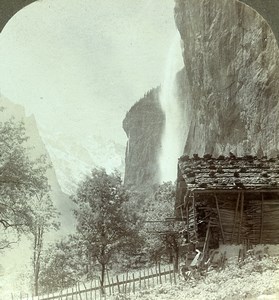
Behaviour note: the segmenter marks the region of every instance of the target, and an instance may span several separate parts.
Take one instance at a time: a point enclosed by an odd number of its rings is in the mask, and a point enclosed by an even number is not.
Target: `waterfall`
[[[180,127],[181,121],[181,114],[178,103],[176,87],[176,74],[183,66],[182,54],[180,44],[180,37],[178,32],[177,34],[172,42],[167,56],[163,81],[160,94],[160,103],[165,116],[165,126],[161,142],[161,152],[159,157],[159,161],[161,182],[171,181],[175,181],[177,176],[177,158],[183,154],[184,142]]]

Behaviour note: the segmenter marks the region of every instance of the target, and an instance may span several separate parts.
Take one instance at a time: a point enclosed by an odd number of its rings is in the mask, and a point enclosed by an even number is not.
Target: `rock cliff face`
[[[160,149],[160,138],[162,134],[165,119],[159,102],[159,87],[149,92],[130,109],[123,122],[123,127],[128,137],[128,141],[126,149],[125,168],[125,174],[124,183],[129,187],[137,187],[143,190],[147,188],[152,188],[153,185],[158,183],[159,179],[158,163],[157,161]]]
[[[183,54],[185,67],[177,75],[178,96],[182,114],[181,123],[184,127],[183,132],[189,132],[185,142],[185,153],[190,154],[197,153],[201,155],[205,153],[220,154],[226,154],[230,151],[238,155],[251,154],[274,156],[278,154],[279,126],[279,87],[277,83],[279,78],[279,55],[277,43],[275,36],[279,37],[279,23],[277,13],[279,6],[279,2],[271,0],[264,1],[252,0],[243,0],[248,6],[238,1],[232,0],[176,0],[175,11],[175,20],[184,45]],[[134,116],[134,108],[128,114],[130,121],[125,123],[125,129],[130,141],[126,156],[126,167],[125,182],[135,186],[148,185],[147,179],[153,183],[158,183],[159,177],[155,170],[159,169],[156,155],[160,147],[161,136],[164,123],[164,116],[161,112],[157,117],[162,119],[147,118],[141,124]],[[143,119],[146,112],[142,99],[137,105],[137,115]],[[158,125],[153,132],[152,148],[149,144],[149,130],[154,122]],[[144,151],[146,147],[153,150],[155,154],[142,157],[140,153]],[[151,103],[150,111],[154,110],[156,101]],[[131,142],[139,139],[140,143]],[[153,174],[149,173],[152,165]],[[269,26],[262,16],[266,17]]]
[[[277,154],[278,144],[278,130],[279,88],[277,83],[279,78],[279,53],[277,43],[273,33],[266,21],[255,11],[238,1],[226,0],[203,0],[199,1],[191,0],[177,0],[175,10],[175,19],[184,44],[183,55],[186,73],[184,77],[185,92],[181,100],[181,109],[188,111],[187,118],[190,127],[184,153],[190,154],[197,153],[201,155],[205,153],[220,154],[226,154],[230,151],[238,155],[251,154],[265,154],[271,156]]]
[[[278,19],[279,5],[279,1],[275,0],[239,0],[239,1],[244,3],[256,10],[261,16],[263,16],[270,26],[274,33],[277,40],[278,45],[279,43],[279,23]]]

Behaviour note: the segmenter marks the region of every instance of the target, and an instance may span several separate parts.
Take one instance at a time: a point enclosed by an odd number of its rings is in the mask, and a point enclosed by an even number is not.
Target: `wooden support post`
[[[241,240],[242,234],[241,235],[242,230],[242,222],[243,214],[244,198],[244,194],[242,191],[241,196],[241,204],[240,219],[239,224],[238,239],[238,243],[239,245]]]
[[[263,217],[264,213],[263,211],[264,199],[264,195],[265,194],[261,193],[261,221],[260,236],[260,244],[262,244],[263,232]]]
[[[220,228],[222,237],[223,244],[225,244],[225,239],[222,223],[221,216],[219,208],[218,200],[216,195],[214,192],[214,194],[216,205],[218,216]]]
[[[193,193],[192,205],[193,209],[194,224],[195,240],[196,241],[198,240],[197,231],[197,219],[196,214],[195,199],[195,194]],[[195,246],[196,248],[196,243]]]
[[[237,201],[234,215],[233,229],[231,239],[231,243],[233,243],[233,240],[235,232],[235,228],[237,216],[238,209],[240,197],[241,193],[238,193]]]
[[[211,221],[209,220],[207,229],[206,234],[206,236],[203,248],[201,263],[203,264],[205,259],[207,259],[206,255],[207,253],[209,242],[210,231]]]

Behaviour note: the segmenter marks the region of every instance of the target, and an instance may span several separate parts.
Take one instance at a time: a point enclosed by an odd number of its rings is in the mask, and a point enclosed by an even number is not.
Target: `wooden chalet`
[[[176,213],[177,219],[186,221],[183,235],[186,242],[200,248],[204,253],[209,249],[218,248],[220,244],[279,244],[279,158],[268,159],[267,157],[259,158],[253,156],[237,157],[232,154],[228,157],[221,156],[214,158],[210,155],[206,155],[202,158],[195,155],[191,158],[185,155],[180,158],[178,164],[177,196],[176,203]]]

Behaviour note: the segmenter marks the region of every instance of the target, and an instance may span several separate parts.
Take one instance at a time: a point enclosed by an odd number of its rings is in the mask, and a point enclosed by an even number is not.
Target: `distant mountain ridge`
[[[108,173],[116,169],[122,174],[124,174],[124,166],[125,146],[110,140],[95,135],[87,136],[86,138],[82,137],[78,140],[74,140],[70,135],[66,135],[63,133],[54,133],[50,134],[43,130],[42,137],[52,161],[56,171],[57,177],[62,189],[66,194],[71,195],[76,191],[77,185],[93,168],[105,168]]]

